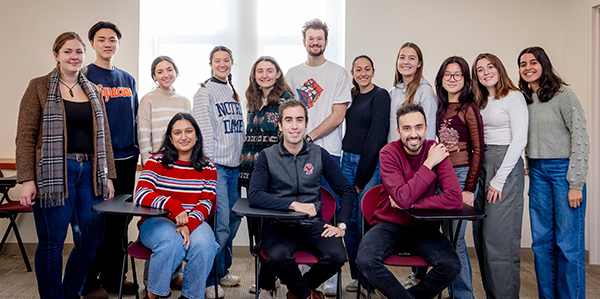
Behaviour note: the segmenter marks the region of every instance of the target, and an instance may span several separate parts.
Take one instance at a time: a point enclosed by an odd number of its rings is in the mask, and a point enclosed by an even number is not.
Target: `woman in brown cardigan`
[[[17,181],[23,184],[20,199],[22,205],[32,206],[38,238],[38,244],[35,255],[35,266],[40,298],[79,298],[85,278],[92,264],[103,233],[103,217],[91,211],[91,207],[114,194],[111,178],[116,178],[109,131],[102,98],[97,87],[89,82],[82,73],[85,46],[76,32],[65,32],[57,37],[52,50],[58,65],[50,74],[31,80],[21,101],[19,113],[16,144]],[[74,247],[68,259],[63,280],[62,273],[62,253],[69,223],[72,227]]]

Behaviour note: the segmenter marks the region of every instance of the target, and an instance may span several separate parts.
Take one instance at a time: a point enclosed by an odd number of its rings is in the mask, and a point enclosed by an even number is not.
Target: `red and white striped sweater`
[[[140,176],[134,198],[136,205],[165,209],[171,212],[166,216],[174,221],[175,217],[185,210],[188,214],[189,219],[187,226],[191,232],[201,224],[209,215],[216,198],[217,171],[214,164],[210,162],[200,172],[195,170],[190,162],[176,161],[171,169],[165,168],[161,163],[162,153],[157,153],[147,161]],[[147,218],[142,218],[138,224],[139,227]]]

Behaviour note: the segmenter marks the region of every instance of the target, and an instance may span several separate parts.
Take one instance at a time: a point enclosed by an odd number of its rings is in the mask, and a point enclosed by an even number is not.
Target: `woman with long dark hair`
[[[230,212],[239,197],[238,190],[238,185],[240,158],[243,143],[244,129],[243,115],[239,97],[233,86],[231,71],[233,63],[232,51],[224,46],[215,46],[208,57],[211,68],[211,78],[202,83],[194,97],[193,114],[201,129],[204,139],[203,147],[205,155],[214,162],[217,170],[218,180],[216,192],[218,198],[216,233],[220,249],[215,267],[219,281],[214,283],[214,275],[209,275],[207,283],[207,297],[212,298],[215,286],[220,288],[218,294],[225,294],[220,285],[230,287],[240,284],[241,277],[233,275],[228,271],[232,264],[232,244],[242,219]]]
[[[182,298],[204,298],[206,281],[219,247],[215,240],[214,233],[206,221],[216,200],[217,171],[214,164],[203,155],[203,139],[199,128],[193,117],[186,113],[178,113],[169,122],[160,151],[147,161],[140,176],[135,194],[135,204],[144,206],[169,210],[167,217],[158,217],[144,218],[140,220],[140,241],[152,251],[148,273],[147,297],[153,299],[159,296],[168,296],[172,274],[182,262],[186,262],[183,275]]]
[[[437,106],[437,100],[431,85],[423,76],[423,55],[421,49],[415,44],[411,42],[407,42],[401,46],[396,59],[395,74],[393,86],[390,90],[391,103],[388,138],[388,142],[398,140],[398,136],[396,133],[397,126],[396,119],[396,112],[399,106],[408,103],[414,103],[422,106],[425,112],[428,128],[426,139],[435,140],[436,134],[435,130]]]
[[[463,202],[473,207],[475,194],[484,159],[484,146],[483,125],[479,108],[475,102],[471,90],[471,78],[468,63],[461,57],[454,56],[446,59],[441,65],[436,77],[436,91],[438,98],[437,127],[439,141],[445,144],[449,151],[449,157],[457,174],[462,191]],[[454,297],[462,299],[467,298],[474,298],[472,286],[472,272],[464,235],[468,221],[462,221],[456,250],[461,262],[461,272],[454,282]],[[447,235],[449,231],[444,224],[443,230]],[[452,225],[457,225],[459,221],[453,221]]]
[[[472,75],[474,79],[473,90],[477,104],[480,108],[484,127],[485,156],[480,181],[480,186],[474,206],[487,213],[487,218],[473,222],[474,241],[481,272],[484,289],[489,298],[519,298],[521,233],[524,196],[524,165],[521,155],[527,142],[527,131],[528,117],[525,99],[512,82],[499,58],[489,53],[482,53],[477,56],[472,66]]]
[[[343,153],[341,167],[346,178],[355,189],[358,195],[357,201],[353,203],[352,215],[348,226],[348,230],[344,237],[349,260],[352,282],[345,287],[347,291],[356,292],[358,288],[358,270],[356,264],[356,258],[359,244],[362,237],[360,227],[360,203],[363,196],[368,190],[377,185],[381,184],[381,178],[379,170],[379,152],[387,142],[389,119],[381,116],[390,114],[390,96],[386,90],[374,85],[372,81],[375,71],[372,59],[364,54],[354,59],[352,65],[352,105],[346,110],[346,131],[342,144]]]
[[[85,45],[76,32],[64,32],[57,37],[52,48],[57,65],[51,73],[31,80],[20,103],[16,140],[16,154],[17,182],[22,183],[20,201],[23,206],[32,206],[38,240],[35,256],[35,270],[40,298],[79,298],[86,277],[92,265],[104,231],[104,217],[91,211],[91,207],[114,195],[112,180],[116,177],[108,123],[100,90],[85,77],[82,71],[85,57]],[[74,247],[69,256],[63,277],[62,253],[69,225],[72,227]]]
[[[585,227],[586,189],[585,182],[588,168],[589,142],[584,111],[576,95],[559,76],[554,69],[546,52],[540,47],[530,47],[521,51],[518,60],[520,77],[519,86],[523,92],[529,108],[529,134],[526,153],[529,163],[529,203],[535,267],[539,298],[584,298],[586,290],[585,283]]]

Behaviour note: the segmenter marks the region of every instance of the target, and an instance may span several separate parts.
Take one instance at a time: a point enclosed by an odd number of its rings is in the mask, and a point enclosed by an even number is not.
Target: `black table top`
[[[238,216],[255,217],[267,217],[283,219],[303,219],[308,217],[308,214],[292,211],[286,211],[270,209],[249,207],[249,200],[246,198],[239,198],[232,209],[233,213]]]
[[[470,206],[466,204],[463,204],[463,210],[435,210],[413,209],[406,210],[406,212],[410,214],[411,217],[417,220],[428,221],[457,220],[470,220],[470,221],[482,219],[486,217],[486,213],[481,211],[477,208]]]
[[[133,195],[122,194],[114,197],[96,205],[92,206],[92,211],[96,212],[100,214],[124,215],[129,216],[147,216],[151,217],[156,216],[164,216],[170,213],[166,210],[147,207],[137,206],[136,207],[135,203],[128,201]]]
[[[12,176],[10,177],[1,177],[0,180],[0,186],[6,186],[11,188],[15,186],[16,184],[16,176]]]

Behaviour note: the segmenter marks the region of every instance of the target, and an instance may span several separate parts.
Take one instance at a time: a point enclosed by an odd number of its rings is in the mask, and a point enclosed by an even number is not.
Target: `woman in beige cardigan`
[[[97,87],[89,82],[82,73],[85,46],[76,32],[64,32],[54,42],[53,53],[58,65],[50,74],[31,80],[21,101],[19,112],[16,145],[17,181],[23,184],[20,199],[22,205],[32,206],[38,238],[38,245],[35,256],[35,266],[40,298],[79,298],[85,278],[92,264],[103,233],[103,217],[91,211],[91,207],[114,194],[111,178],[116,178],[110,138],[103,102]],[[62,274],[62,253],[69,223],[72,227],[74,247],[69,257],[63,279]]]

